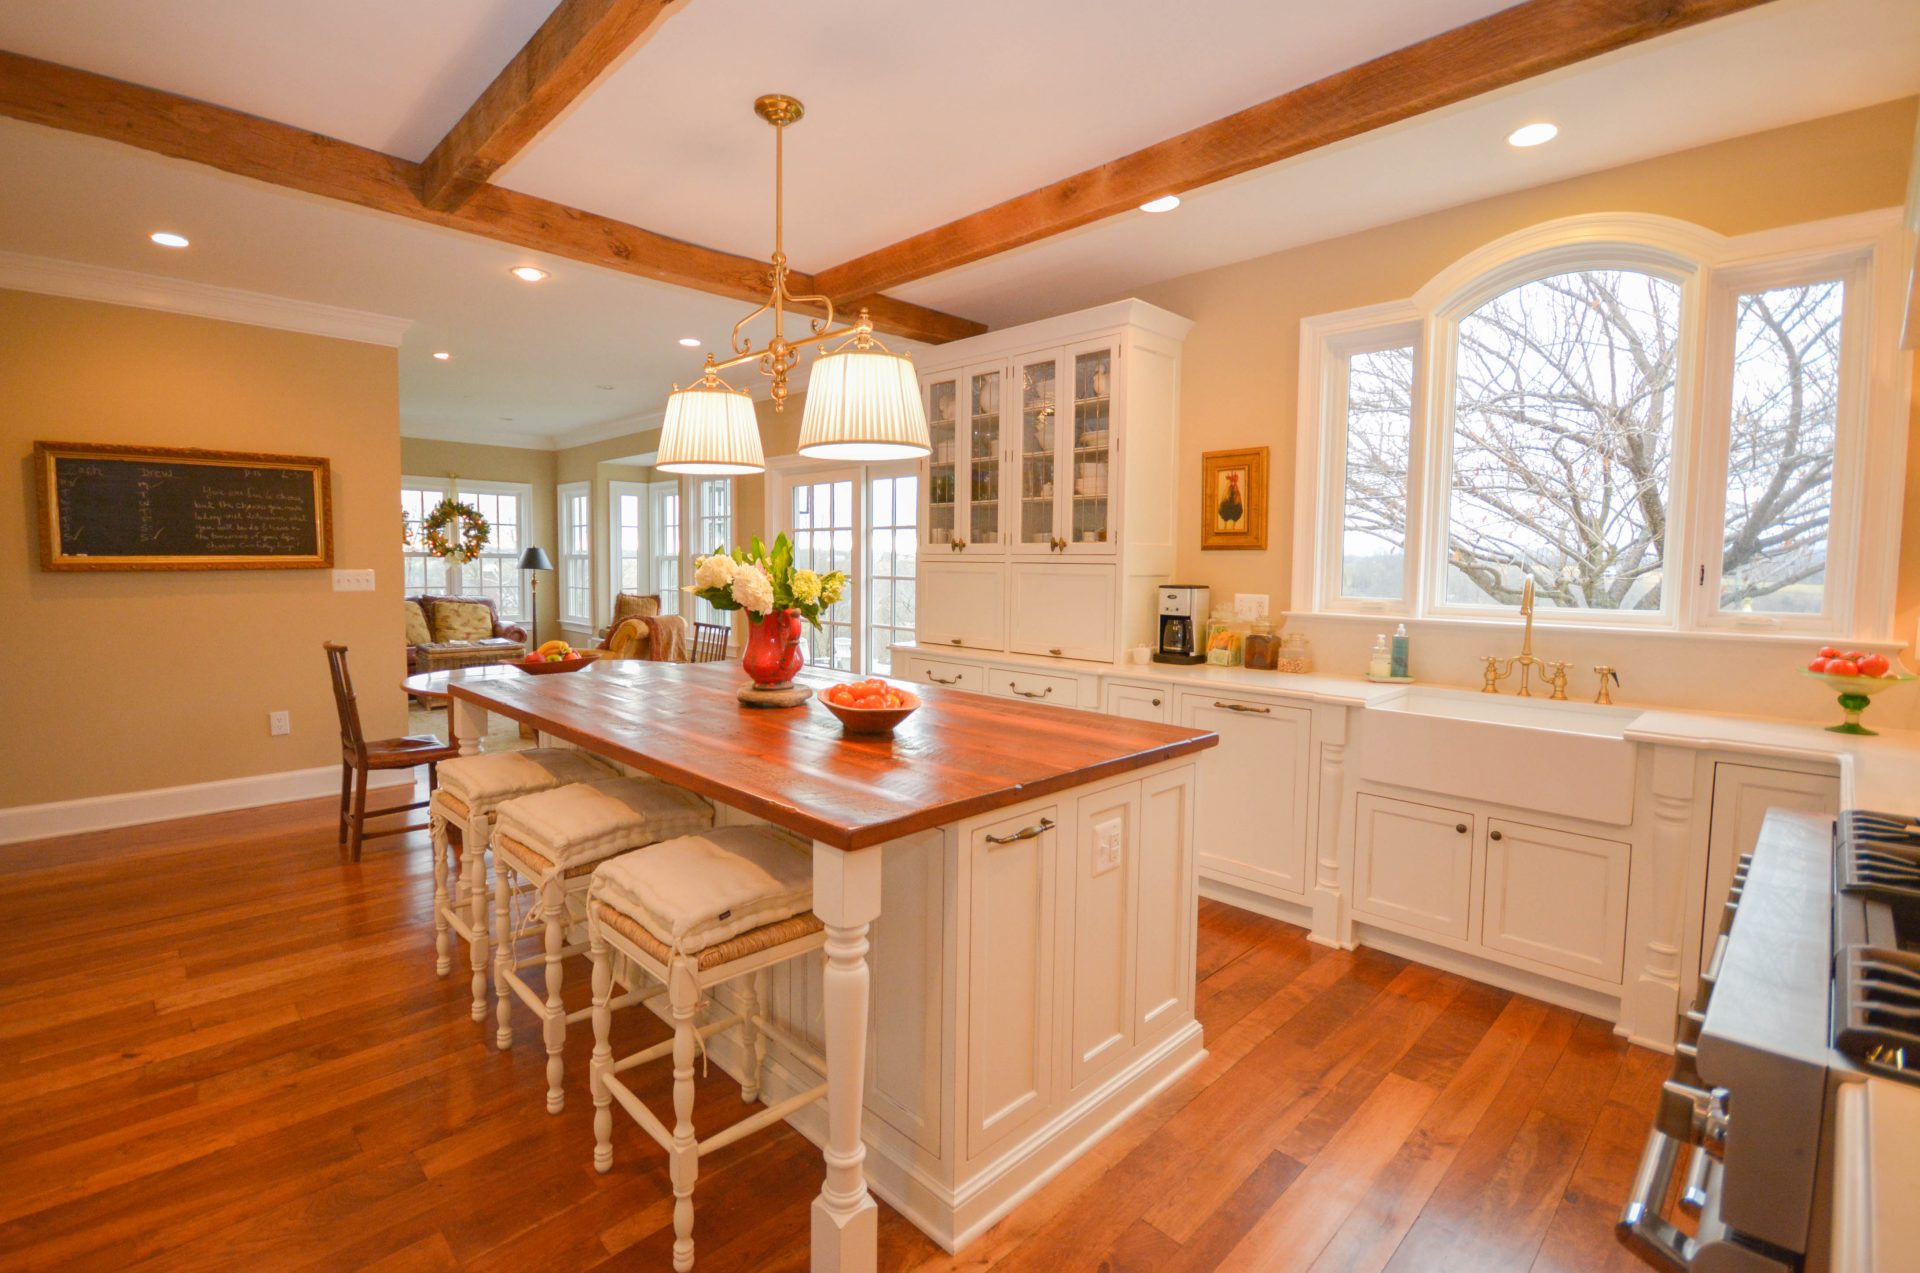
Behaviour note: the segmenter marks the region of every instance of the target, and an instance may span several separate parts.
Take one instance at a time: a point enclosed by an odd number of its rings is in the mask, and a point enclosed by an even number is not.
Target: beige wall
[[[0,806],[8,807],[337,764],[338,731],[320,644],[330,637],[350,645],[365,727],[375,737],[404,733],[404,701],[392,687],[405,674],[400,622],[400,544],[395,529],[400,467],[397,360],[391,348],[85,301],[0,290],[0,431],[11,459],[0,476],[0,500],[15,528],[0,550],[0,609],[10,634],[0,684],[14,740],[0,769]],[[336,566],[375,570],[374,593],[334,593],[326,570],[52,573],[39,569],[30,455],[35,439],[197,447],[327,456],[332,464]],[[289,710],[292,734],[269,736],[268,713]]]
[[[531,522],[525,530],[522,546],[543,547],[552,559],[558,562],[558,532],[556,490],[557,452],[407,437],[401,440],[401,474],[528,484],[533,488]],[[542,642],[559,636],[555,571],[528,572],[528,578],[537,580],[540,630],[535,639]]]

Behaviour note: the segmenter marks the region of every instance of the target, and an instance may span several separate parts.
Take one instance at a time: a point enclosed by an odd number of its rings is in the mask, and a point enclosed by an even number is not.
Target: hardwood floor
[[[515,1049],[502,1054],[469,1018],[465,970],[435,978],[425,835],[374,842],[358,869],[343,864],[328,802],[318,801],[0,849],[0,1265],[10,1269],[554,1269],[667,1267],[672,1218],[665,1155],[620,1120],[613,1173],[593,1173],[583,1029],[569,1039],[569,1106],[559,1117],[543,1113],[544,1055],[532,1015],[518,1012]],[[1610,1236],[1667,1059],[1620,1043],[1606,1024],[1372,951],[1336,952],[1308,944],[1301,930],[1208,902],[1201,913],[1199,1012],[1210,1052],[1202,1064],[953,1260],[882,1204],[882,1269],[1390,1271],[1639,1269]],[[803,1270],[820,1157],[798,1134],[780,1126],[706,1160],[696,1195],[699,1270]],[[716,1069],[697,1098],[703,1128],[744,1116],[737,1088]],[[667,1031],[628,1012],[619,1052]],[[666,1066],[637,1071],[646,1099],[665,1106]]]

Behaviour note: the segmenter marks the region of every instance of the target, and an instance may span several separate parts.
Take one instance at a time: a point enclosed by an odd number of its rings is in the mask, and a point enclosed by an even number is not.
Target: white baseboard
[[[335,765],[0,809],[0,845],[123,827],[212,813],[275,804],[338,794],[341,770]],[[414,781],[414,771],[377,772],[370,776],[369,789],[409,785]]]

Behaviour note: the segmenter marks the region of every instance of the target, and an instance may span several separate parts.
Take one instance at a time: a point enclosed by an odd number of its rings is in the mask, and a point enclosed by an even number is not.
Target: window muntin
[[[796,482],[791,489],[789,510],[795,567],[813,570],[822,575],[837,569],[852,577],[856,571],[854,544],[858,516],[855,501],[857,482],[852,476],[820,475]],[[844,671],[857,671],[851,589],[847,596],[821,614],[819,631],[807,624],[803,628],[808,663]]]
[[[1676,424],[1682,287],[1671,279],[1638,270],[1596,268],[1563,273],[1522,283],[1488,300],[1460,319],[1453,354],[1444,572],[1438,599],[1442,606],[1506,608],[1518,604],[1526,580],[1532,579],[1540,608],[1613,612],[1663,611]]]
[[[870,474],[868,482],[868,512],[867,574],[861,589],[867,607],[867,671],[880,676],[892,674],[890,645],[913,638],[915,628],[918,478],[914,472],[895,475]]]
[[[732,514],[732,480],[728,478],[702,478],[695,481],[695,502],[699,512],[697,536],[689,546],[692,557],[697,558],[716,551],[728,551],[733,547]],[[704,600],[695,598],[693,610],[696,622],[731,626],[732,615],[717,609]]]
[[[651,562],[650,578],[652,590],[658,594],[661,614],[681,614],[681,490],[678,481],[655,483],[650,492],[651,514],[650,540]]]
[[[1338,532],[1338,597],[1364,601],[1400,601],[1406,596],[1406,559],[1415,364],[1415,347],[1410,343],[1349,353],[1339,363],[1344,421],[1340,483],[1341,514]]]
[[[425,518],[448,493],[450,486],[445,481],[429,478],[404,477],[401,492],[401,509],[405,519],[406,537],[403,543],[403,594],[409,597],[423,595],[445,595],[455,591],[449,577],[451,568],[446,562],[426,551],[421,536],[421,527]]]
[[[643,484],[619,481],[609,482],[609,532],[612,593],[642,594],[648,591],[646,541],[650,515],[649,488]]]
[[[519,559],[522,551],[522,531],[531,500],[531,487],[473,482],[459,485],[458,498],[472,505],[490,527],[489,541],[481,553],[458,568],[457,574],[462,594],[492,598],[502,619],[519,620],[526,617]]]
[[[1735,302],[1725,496],[1717,608],[1721,611],[1780,616],[1822,615],[1828,608],[1827,565],[1844,366],[1841,349],[1848,291],[1843,278],[1824,279],[1738,292]]]
[[[591,507],[588,486],[582,482],[559,487],[560,534],[558,572],[562,623],[583,627],[589,626],[592,601],[591,574]]]

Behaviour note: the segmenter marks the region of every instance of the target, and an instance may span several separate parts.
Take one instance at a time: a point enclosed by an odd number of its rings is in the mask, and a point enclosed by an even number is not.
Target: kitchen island
[[[958,1250],[1205,1054],[1194,1010],[1197,899],[1193,833],[1197,754],[1218,741],[1212,733],[940,689],[918,689],[924,705],[888,738],[853,737],[817,702],[782,711],[740,707],[737,667],[618,660],[568,674],[452,685],[454,735],[481,738],[491,711],[534,726],[546,741],[573,745],[713,800],[722,825],[765,821],[813,840],[814,909],[827,929],[824,951],[774,971],[769,1011],[786,1029],[827,1057],[827,1102],[798,1110],[789,1121],[823,1147],[827,1173],[811,1219],[814,1270],[874,1269],[877,1213],[867,1184],[948,1250]],[[822,1081],[801,1058],[777,1047],[768,1055],[763,1098],[770,1104]],[[712,1059],[737,1076],[742,1070],[729,1035],[713,1039]]]

